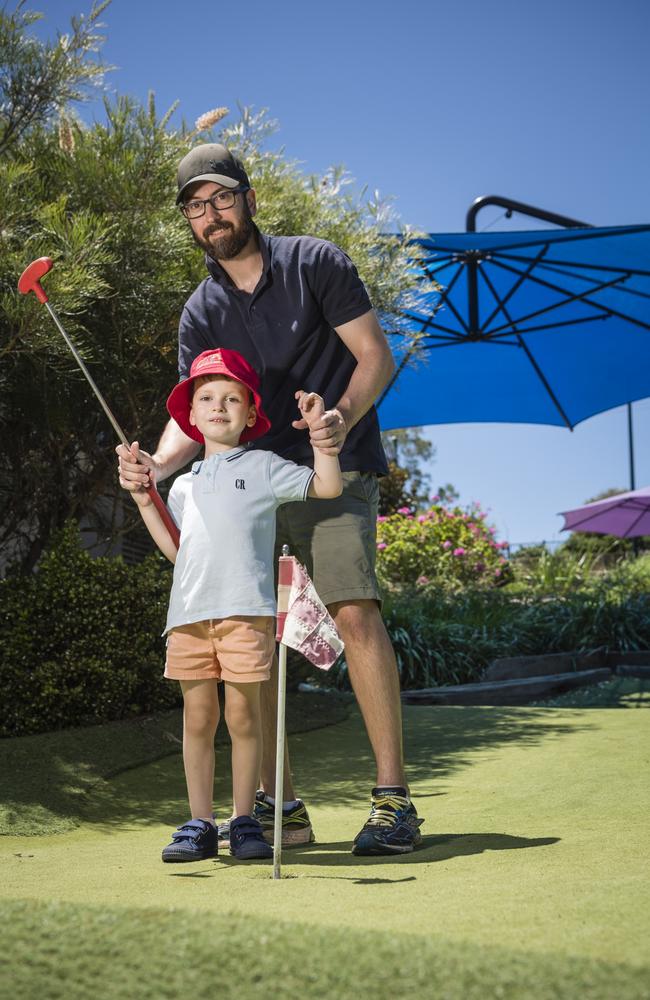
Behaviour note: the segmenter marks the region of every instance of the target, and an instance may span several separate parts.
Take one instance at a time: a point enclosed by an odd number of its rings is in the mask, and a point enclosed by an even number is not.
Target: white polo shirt
[[[235,616],[272,616],[276,614],[273,559],[275,539],[275,513],[280,504],[306,499],[314,471],[281,458],[274,453],[239,446],[193,464],[191,472],[176,479],[169,493],[168,507],[181,533],[180,546],[175,564],[165,633],[172,628],[200,621]]]

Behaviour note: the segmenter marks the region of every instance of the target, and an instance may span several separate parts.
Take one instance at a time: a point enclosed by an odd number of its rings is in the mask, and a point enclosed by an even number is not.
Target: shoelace
[[[395,814],[407,807],[409,801],[402,797],[396,796],[387,796],[373,799],[371,813],[366,825],[389,826],[393,824],[395,818]]]

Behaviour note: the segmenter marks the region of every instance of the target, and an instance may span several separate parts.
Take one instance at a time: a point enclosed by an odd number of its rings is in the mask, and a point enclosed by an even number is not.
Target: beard
[[[205,227],[200,236],[192,231],[195,242],[216,262],[233,259],[246,247],[254,232],[255,228],[251,214],[247,204],[244,204],[244,211],[241,219],[235,223],[221,221],[213,223]]]

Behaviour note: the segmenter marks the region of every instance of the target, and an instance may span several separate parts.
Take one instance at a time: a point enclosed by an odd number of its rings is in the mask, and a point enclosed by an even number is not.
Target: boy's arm
[[[312,443],[314,454],[314,475],[309,488],[308,495],[315,498],[326,499],[334,498],[340,495],[342,491],[342,480],[338,454],[329,454]],[[324,403],[321,397],[315,393],[309,393],[299,390],[296,395],[301,416],[305,421],[308,428],[311,429],[312,424],[320,420],[324,411]]]
[[[130,494],[138,506],[142,518],[152,538],[160,550],[173,564],[176,560],[177,550],[171,537],[149,495],[143,488]],[[138,463],[139,453],[138,442],[133,442],[130,450],[133,461]]]

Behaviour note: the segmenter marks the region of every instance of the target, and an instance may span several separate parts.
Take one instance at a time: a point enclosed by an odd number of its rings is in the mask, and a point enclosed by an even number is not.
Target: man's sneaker
[[[162,862],[189,862],[216,857],[218,852],[218,837],[216,828],[208,822],[198,819],[193,819],[178,828],[172,835],[172,842],[162,850]]]
[[[417,817],[417,811],[406,795],[404,788],[373,789],[372,793],[370,817],[354,840],[352,851],[353,855],[382,855],[408,853],[421,843],[422,839],[419,829],[424,820]]]
[[[217,831],[218,829],[218,845],[219,849],[225,848],[229,848],[230,844],[230,824],[232,820],[230,819],[218,824]]]
[[[298,799],[295,805],[283,811],[282,832],[282,847],[289,847],[313,842],[315,838],[307,810],[302,800]],[[267,801],[265,794],[262,790],[257,790],[254,808],[254,816],[261,824],[266,841],[272,844],[275,818],[275,805]],[[228,847],[229,841],[230,819],[218,825],[219,847]]]
[[[264,839],[262,828],[258,820],[250,816],[243,815],[230,820],[230,854],[240,860],[264,859],[273,858],[273,849]]]

